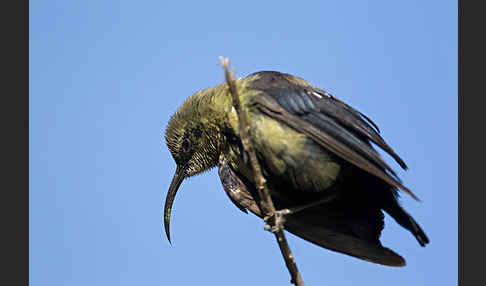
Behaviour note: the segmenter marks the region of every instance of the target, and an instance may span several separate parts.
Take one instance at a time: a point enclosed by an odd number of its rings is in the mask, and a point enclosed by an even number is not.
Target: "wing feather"
[[[394,171],[384,160],[372,146],[370,141],[376,144],[394,158],[400,166],[406,169],[406,165],[403,161],[391,148],[378,133],[379,129],[369,118],[321,89],[315,88],[308,84],[299,84],[292,81],[289,75],[271,72],[262,74],[272,78],[263,78],[266,84],[258,83],[254,85],[255,89],[263,91],[254,97],[253,101],[261,112],[286,124],[294,129],[307,135],[322,146],[345,160],[366,171],[380,178],[391,185],[404,191],[415,199],[419,200],[408,188],[403,185]]]

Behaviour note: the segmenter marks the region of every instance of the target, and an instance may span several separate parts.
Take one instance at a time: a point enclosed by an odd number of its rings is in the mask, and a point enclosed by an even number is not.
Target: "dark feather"
[[[325,248],[375,263],[391,266],[405,266],[405,260],[398,254],[389,249],[382,246],[379,239],[383,226],[383,215],[378,208],[354,208],[344,207],[349,203],[345,201],[337,201],[332,204],[314,207],[286,217],[285,229],[291,233],[306,240]],[[225,191],[235,205],[242,210],[248,209],[257,216],[262,217],[260,209],[255,201],[256,191],[254,187],[242,177],[238,176],[236,172],[221,158],[218,172]],[[274,198],[275,204],[280,202]]]
[[[291,80],[293,76],[274,72],[257,73],[257,78],[253,83],[253,88],[262,91],[260,95],[255,96],[254,101],[261,112],[288,125],[294,129],[307,135],[323,147],[356,166],[378,177],[393,186],[401,189],[411,195],[414,199],[419,200],[410,190],[403,185],[393,170],[373,148],[369,140],[375,143],[389,153],[402,167],[406,168],[405,164],[386,143],[372,126],[363,120],[360,113],[323,91],[309,85],[299,84]]]
[[[368,117],[322,89],[309,85],[299,85],[292,81],[295,77],[291,75],[277,72],[260,72],[251,74],[259,78],[253,82],[254,88],[261,90],[275,98],[285,108],[297,114],[305,114],[309,112],[320,112],[332,118],[358,135],[363,136],[376,144],[392,156],[402,168],[407,169],[407,165],[391,148],[378,133],[380,132],[378,126]],[[294,98],[299,101],[305,101],[307,108],[302,108],[296,109],[288,104],[290,98]]]

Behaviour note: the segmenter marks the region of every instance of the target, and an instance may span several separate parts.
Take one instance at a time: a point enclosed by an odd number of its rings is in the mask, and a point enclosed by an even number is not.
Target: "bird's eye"
[[[189,138],[188,140],[187,138],[182,141],[181,150],[182,152],[186,153],[190,152],[191,148],[191,144]]]

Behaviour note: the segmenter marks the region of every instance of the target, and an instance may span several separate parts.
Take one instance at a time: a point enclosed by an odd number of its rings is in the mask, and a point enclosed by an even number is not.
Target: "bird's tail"
[[[308,241],[325,248],[378,264],[397,267],[406,265],[406,263],[403,257],[391,250],[383,246],[378,242],[373,242],[346,234],[311,222],[319,221],[318,214],[308,213],[304,214],[305,210],[301,216],[295,216],[291,215],[286,218],[285,229],[291,233]],[[308,216],[316,216],[314,218]]]

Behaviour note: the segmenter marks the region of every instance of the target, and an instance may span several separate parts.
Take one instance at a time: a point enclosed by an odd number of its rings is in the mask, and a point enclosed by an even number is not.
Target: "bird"
[[[407,264],[400,254],[382,245],[380,238],[384,225],[384,213],[390,215],[398,224],[411,233],[422,248],[429,243],[429,239],[417,222],[400,204],[399,197],[401,191],[418,200],[417,196],[404,185],[396,173],[377,151],[373,144],[385,151],[403,170],[408,168],[405,163],[380,135],[381,131],[370,118],[328,92],[297,76],[276,71],[260,71],[234,81],[240,96],[240,100],[248,119],[249,136],[252,143],[275,208],[286,213],[282,224],[285,230],[307,241],[329,250],[381,265],[399,267]],[[176,169],[169,187],[164,206],[164,226],[168,241],[171,242],[170,221],[174,199],[184,179],[216,167],[225,193],[236,207],[246,213],[250,212],[265,219],[260,207],[260,198],[256,187],[255,176],[240,136],[238,115],[233,105],[228,84],[224,83],[217,86],[200,90],[189,96],[170,118],[165,131],[166,144],[176,164]]]

